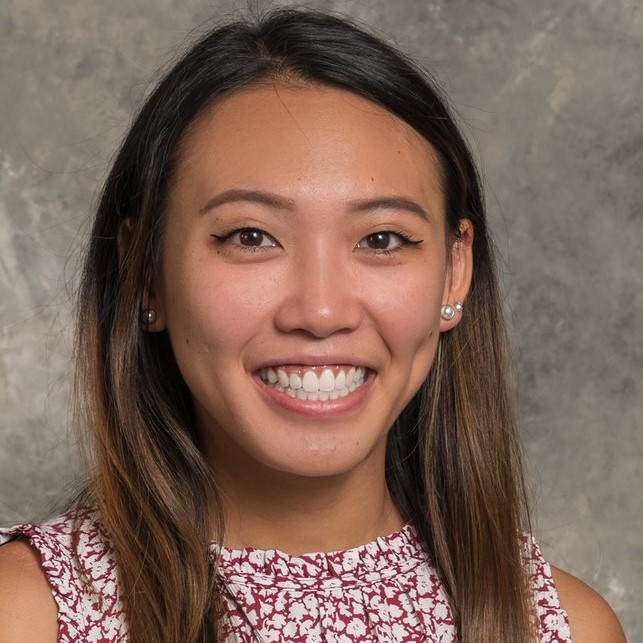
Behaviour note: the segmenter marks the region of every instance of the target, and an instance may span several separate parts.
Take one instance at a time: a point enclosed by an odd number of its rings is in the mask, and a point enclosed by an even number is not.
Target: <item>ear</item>
[[[455,327],[460,321],[462,317],[462,311],[456,309],[456,304],[459,303],[466,307],[465,301],[471,285],[473,270],[473,252],[472,248],[474,235],[473,224],[467,219],[463,219],[460,224],[458,237],[452,246],[449,253],[447,271],[442,301],[442,305],[448,305],[454,308],[455,314],[451,319],[446,319],[442,316],[440,322],[440,332],[445,332]]]
[[[160,305],[155,295],[155,289],[154,278],[151,270],[146,270],[145,280],[141,306],[138,317],[142,327],[145,331],[152,332],[159,332],[165,329],[166,326]],[[128,259],[128,253],[131,249],[134,237],[134,224],[131,218],[127,218],[120,224],[117,240],[117,246],[119,265],[119,270],[123,271]],[[148,316],[148,311],[153,311],[153,321]]]

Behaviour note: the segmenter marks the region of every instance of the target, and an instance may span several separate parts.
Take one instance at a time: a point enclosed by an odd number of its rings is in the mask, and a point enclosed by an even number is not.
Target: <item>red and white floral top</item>
[[[224,583],[227,618],[224,623],[224,642],[351,643],[355,642],[418,643],[456,643],[451,611],[435,571],[412,526],[407,525],[402,530],[359,547],[345,551],[292,556],[276,550],[233,550],[213,544],[210,553],[213,563],[219,555],[219,572]],[[42,565],[58,607],[59,642],[115,643],[128,641],[122,598],[119,594],[117,565],[107,536],[95,511],[86,511],[79,522],[79,560],[94,590],[85,584],[71,549],[72,516],[67,514],[39,526],[28,524],[0,531],[0,544],[25,536],[40,553]],[[536,544],[529,541],[531,577],[540,626],[540,643],[567,643],[571,641],[567,616],[560,605],[549,567]]]

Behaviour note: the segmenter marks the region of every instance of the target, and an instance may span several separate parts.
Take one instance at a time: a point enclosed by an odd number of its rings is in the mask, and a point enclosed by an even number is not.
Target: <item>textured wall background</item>
[[[393,38],[402,48],[432,67],[442,79],[484,163],[490,212],[503,258],[507,308],[512,325],[521,426],[529,458],[538,537],[551,561],[582,577],[606,596],[620,616],[632,641],[643,640],[643,440],[641,436],[642,390],[643,236],[641,210],[641,44],[643,12],[635,0],[585,0],[572,2],[381,0],[307,3],[352,15]],[[0,7],[0,522],[5,524],[42,515],[61,495],[77,469],[69,436],[70,308],[77,263],[93,201],[112,154],[151,75],[189,31],[209,19],[245,7],[247,3],[156,0],[5,0]]]

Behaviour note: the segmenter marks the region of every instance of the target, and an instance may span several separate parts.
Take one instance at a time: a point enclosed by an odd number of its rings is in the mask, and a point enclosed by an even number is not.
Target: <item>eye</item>
[[[373,250],[390,250],[400,244],[399,241],[400,239],[398,235],[390,232],[378,232],[367,236],[358,243],[357,247],[370,249]]]
[[[277,244],[268,234],[258,229],[246,228],[233,233],[229,238],[233,242],[243,246],[260,247],[273,247]]]
[[[390,231],[379,231],[371,234],[365,237],[358,243],[356,247],[362,249],[372,250],[379,253],[386,253],[394,251],[406,245],[410,244],[414,245],[422,241],[413,241],[403,234]]]
[[[255,250],[264,248],[277,247],[278,243],[268,234],[260,229],[252,228],[239,228],[222,235],[210,235],[221,243],[227,243],[239,246],[247,250]]]

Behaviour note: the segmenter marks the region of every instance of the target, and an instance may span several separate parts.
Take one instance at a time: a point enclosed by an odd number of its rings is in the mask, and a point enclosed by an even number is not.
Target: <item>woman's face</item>
[[[159,314],[150,331],[167,328],[177,363],[192,394],[200,436],[214,466],[257,466],[303,476],[324,476],[345,473],[375,459],[382,462],[388,428],[422,384],[434,358],[439,334],[459,322],[440,320],[440,305],[464,299],[470,278],[470,230],[452,252],[447,252],[443,197],[436,158],[430,147],[414,130],[378,105],[340,89],[265,85],[236,91],[200,117],[185,138],[170,191],[161,270],[149,294],[150,304]]]

